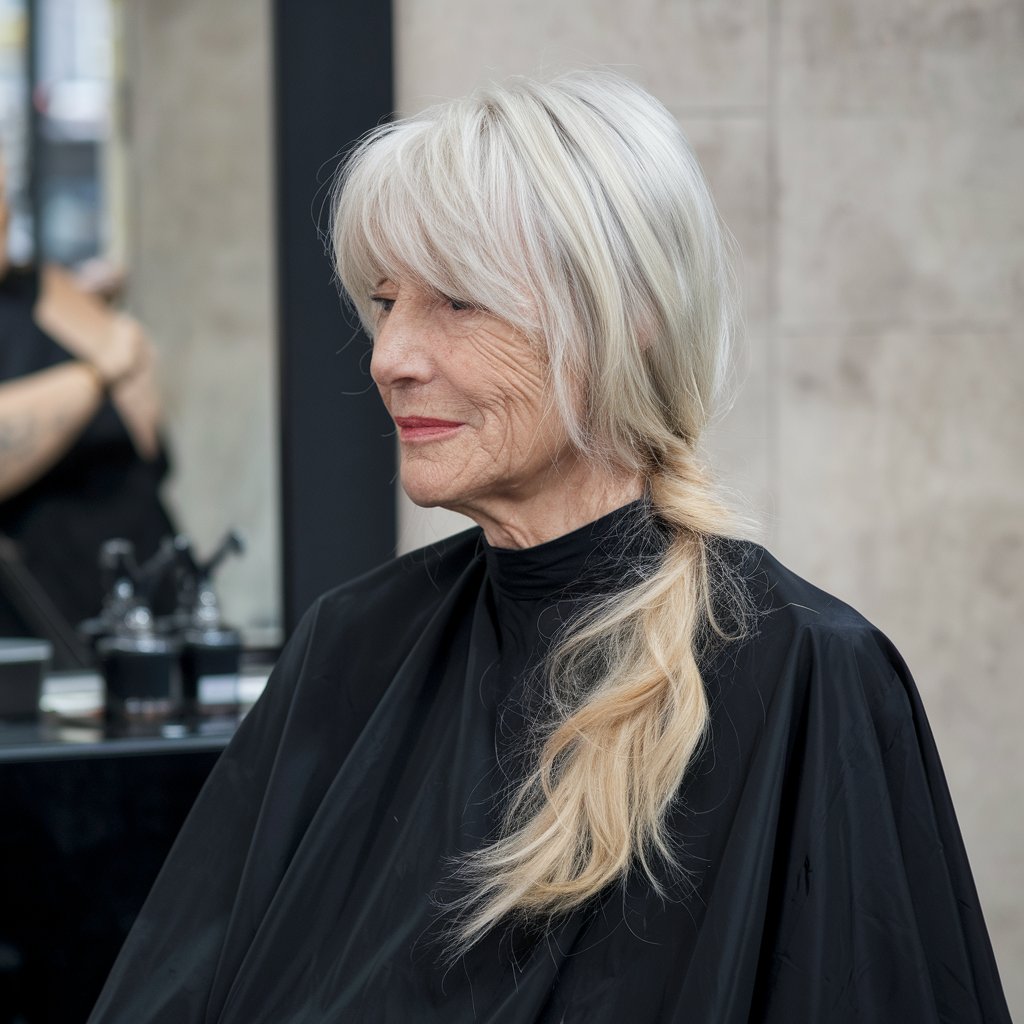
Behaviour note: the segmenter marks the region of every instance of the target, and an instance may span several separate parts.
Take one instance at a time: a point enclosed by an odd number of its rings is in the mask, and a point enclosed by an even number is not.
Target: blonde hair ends
[[[523,331],[547,351],[557,405],[576,448],[599,465],[644,475],[654,513],[670,530],[670,539],[657,565],[634,585],[584,612],[557,645],[546,665],[555,717],[541,739],[536,766],[512,799],[501,837],[462,861],[468,893],[460,902],[452,950],[460,953],[511,913],[546,918],[578,906],[638,866],[660,891],[658,864],[677,864],[665,826],[666,814],[708,725],[708,707],[698,661],[707,642],[742,635],[746,616],[742,587],[715,557],[714,538],[727,535],[734,524],[698,458],[698,443],[723,391],[739,320],[728,230],[721,223],[697,160],[671,114],[639,86],[610,71],[572,72],[547,83],[517,78],[374,130],[349,155],[335,182],[332,241],[339,280],[371,335],[370,293],[382,278],[409,279],[486,310]]]

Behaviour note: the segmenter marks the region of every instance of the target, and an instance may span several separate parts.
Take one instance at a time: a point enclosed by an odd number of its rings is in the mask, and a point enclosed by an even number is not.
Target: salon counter
[[[0,956],[0,1020],[31,1024],[84,1021],[128,931],[194,799],[237,724],[240,715],[206,714],[189,724],[149,725],[114,731],[103,725],[99,708],[103,689],[98,675],[66,674],[46,678],[41,704],[44,712],[39,723],[0,724]],[[255,700],[266,678],[266,672],[254,671],[241,679],[242,711]]]
[[[140,723],[129,726],[115,727],[103,722],[103,687],[101,677],[93,672],[63,672],[50,674],[44,682],[40,705],[40,719],[34,722],[11,722],[0,720],[0,762],[44,760],[219,750],[228,742],[240,720],[260,695],[269,673],[269,666],[255,665],[238,676],[237,690],[230,695],[238,706],[229,711],[217,706],[224,696],[214,690],[200,691],[201,712],[192,722]]]

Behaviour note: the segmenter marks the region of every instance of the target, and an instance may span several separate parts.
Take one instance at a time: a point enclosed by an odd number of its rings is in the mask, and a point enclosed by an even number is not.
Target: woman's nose
[[[404,383],[416,383],[428,380],[432,371],[423,326],[415,316],[410,316],[397,301],[379,327],[374,337],[370,371],[373,379],[378,387],[390,387]]]

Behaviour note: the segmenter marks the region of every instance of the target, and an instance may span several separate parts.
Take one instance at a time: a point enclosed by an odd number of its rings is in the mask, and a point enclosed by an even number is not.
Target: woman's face
[[[501,517],[512,506],[529,501],[561,479],[560,466],[571,458],[567,435],[552,404],[547,361],[534,344],[509,324],[477,309],[465,307],[414,284],[385,280],[375,288],[376,327],[370,372],[397,427],[400,442],[402,485],[412,500],[422,506],[444,506],[477,518]]]

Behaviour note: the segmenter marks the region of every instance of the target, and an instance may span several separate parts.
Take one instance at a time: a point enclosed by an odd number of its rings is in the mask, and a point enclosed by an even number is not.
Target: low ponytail
[[[586,611],[548,657],[548,684],[557,719],[542,738],[537,767],[516,794],[506,818],[502,838],[467,858],[461,870],[471,894],[463,901],[455,952],[465,950],[509,913],[548,917],[576,908],[638,865],[658,892],[663,889],[664,869],[678,870],[677,858],[664,828],[667,811],[705,734],[709,715],[698,657],[712,642],[739,639],[746,625],[742,589],[718,563],[713,546],[727,517],[688,446],[681,441],[663,452],[649,486],[650,507],[668,541],[648,577]]]

